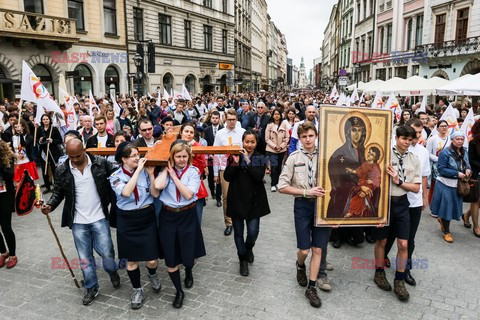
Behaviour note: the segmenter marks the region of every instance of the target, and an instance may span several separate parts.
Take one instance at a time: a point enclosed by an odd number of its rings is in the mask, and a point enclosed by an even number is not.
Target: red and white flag
[[[401,118],[402,110],[397,99],[393,93],[391,93],[388,100],[387,101],[384,106],[383,109],[390,110],[393,112],[397,123],[399,122]]]
[[[99,109],[94,98],[91,89],[89,92],[89,100],[88,98],[89,104],[89,113],[93,118],[93,107],[97,107],[97,109]]]
[[[61,87],[59,87],[59,95],[64,99],[65,103],[65,110],[64,114],[66,119],[66,123],[65,126],[67,131],[70,130],[75,130],[77,122],[77,118],[76,113],[74,108],[74,104],[75,102],[72,96],[69,95],[68,92]]]
[[[376,109],[381,109],[383,108],[383,104],[382,95],[378,92],[377,92],[373,102],[372,101],[371,108]]]
[[[464,148],[468,148],[469,143],[472,139],[472,128],[475,122],[473,108],[470,108],[468,113],[460,129],[464,134],[466,138],[465,137]]]

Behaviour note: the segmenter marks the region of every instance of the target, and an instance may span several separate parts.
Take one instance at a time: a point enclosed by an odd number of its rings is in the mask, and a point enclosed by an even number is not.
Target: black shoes
[[[391,263],[389,258],[387,256],[385,259],[385,265],[384,263],[385,267],[385,268],[389,268],[391,267]]]
[[[415,286],[416,285],[416,281],[415,280],[412,276],[410,272],[411,271],[407,269],[406,271],[405,269],[405,283],[406,283],[411,286]]]
[[[298,260],[296,263],[297,277],[297,281],[300,286],[305,287],[307,286],[307,283],[306,268],[305,266],[301,267],[298,264]]]
[[[246,257],[241,257],[240,260],[240,268],[239,272],[241,276],[247,277],[249,275],[248,262],[246,259]]]
[[[217,205],[216,203],[217,207],[222,207],[222,202],[219,200],[217,200]]]
[[[177,291],[176,294],[175,298],[173,302],[173,307],[177,309],[181,308],[183,304],[183,302],[185,295],[183,291]]]
[[[96,297],[98,296],[98,289],[96,288],[87,288],[83,297],[82,303],[86,306],[91,305]]]
[[[224,232],[224,235],[227,236],[231,235],[233,228],[232,226],[227,226]]]
[[[366,243],[367,242],[371,244],[376,242],[372,236],[373,235],[367,234],[365,236]]]
[[[311,306],[317,308],[321,307],[321,300],[318,295],[316,288],[312,286],[306,290],[305,295],[308,299],[309,301]]]
[[[186,288],[191,288],[193,285],[194,281],[192,272],[192,268],[185,268],[185,278],[184,283]]]
[[[340,240],[336,240],[332,242],[332,246],[337,249],[341,247],[341,242]]]
[[[120,283],[120,278],[118,274],[118,272],[113,272],[115,273],[110,274],[110,279],[112,284],[115,289],[117,289],[119,288],[121,284]]]

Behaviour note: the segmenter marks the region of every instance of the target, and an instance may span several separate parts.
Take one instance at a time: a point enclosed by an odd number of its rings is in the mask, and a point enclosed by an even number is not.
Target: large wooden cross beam
[[[144,155],[147,159],[146,165],[163,166],[167,165],[170,154],[170,146],[177,138],[180,131],[180,126],[176,126],[171,129],[169,133],[165,135],[161,142],[152,147],[142,147],[138,148],[140,154]],[[240,154],[241,147],[237,146],[194,146],[191,151],[195,154]],[[90,148],[86,151],[92,154],[106,156],[115,154],[117,148]]]

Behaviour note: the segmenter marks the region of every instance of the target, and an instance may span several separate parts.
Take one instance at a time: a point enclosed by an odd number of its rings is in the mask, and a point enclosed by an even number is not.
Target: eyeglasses
[[[153,129],[153,127],[149,127],[151,128],[140,129],[141,133],[142,132],[152,131]]]
[[[448,128],[448,125],[442,125],[440,126],[438,127],[440,128]]]
[[[140,154],[135,154],[137,155],[133,155],[127,158],[140,158]]]
[[[238,119],[226,119],[226,121],[236,121]]]

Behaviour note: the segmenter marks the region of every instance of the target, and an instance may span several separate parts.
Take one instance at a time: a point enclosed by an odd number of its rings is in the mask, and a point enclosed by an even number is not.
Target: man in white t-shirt
[[[95,116],[95,127],[97,130],[97,134],[89,138],[86,143],[86,148],[99,148],[114,147],[114,140],[113,136],[107,133],[106,128],[106,120],[104,116]]]
[[[416,282],[409,271],[413,268],[425,268],[428,262],[416,259],[415,262],[412,262],[412,254],[415,248],[415,236],[420,222],[422,210],[426,208],[428,200],[427,180],[431,173],[429,154],[428,150],[418,142],[422,139],[423,124],[421,120],[414,118],[409,120],[406,124],[412,127],[416,132],[416,139],[412,140],[412,144],[409,148],[408,151],[417,156],[420,161],[422,176],[422,181],[420,190],[416,193],[408,192],[407,195],[409,203],[410,225],[410,230],[408,242],[408,260],[405,271],[405,282],[410,285],[415,286]],[[388,238],[385,250],[385,256],[386,258],[396,238]]]

